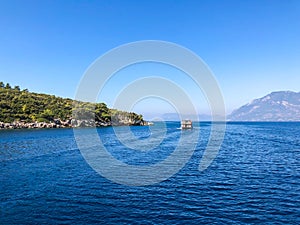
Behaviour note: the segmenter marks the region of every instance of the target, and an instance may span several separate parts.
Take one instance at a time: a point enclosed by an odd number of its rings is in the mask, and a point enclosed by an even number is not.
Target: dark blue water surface
[[[138,187],[133,187],[114,183],[95,172],[84,159],[77,147],[72,129],[16,130],[0,131],[0,224],[190,224],[238,224],[249,223],[272,224],[300,224],[300,123],[228,123],[224,141],[218,155],[209,168],[203,172],[198,171],[199,162],[207,143],[211,127],[209,123],[200,123],[201,133],[197,147],[189,162],[176,174],[167,180],[154,185]],[[159,147],[146,153],[132,153],[116,139],[112,128],[99,128],[98,133],[113,156],[127,163],[139,165],[141,161],[154,164],[171,154],[178,142],[180,136],[179,123],[168,123],[167,139]],[[147,138],[150,131],[148,127],[132,127],[132,131],[140,139]],[[146,161],[143,157],[148,157]]]

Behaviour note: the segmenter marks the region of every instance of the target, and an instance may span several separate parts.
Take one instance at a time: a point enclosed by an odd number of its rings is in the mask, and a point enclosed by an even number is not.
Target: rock
[[[59,119],[54,119],[54,123],[57,125],[61,125],[61,120]]]
[[[146,121],[140,120],[132,120],[126,117],[119,117],[121,118],[116,118],[112,121],[108,121],[100,120],[102,121],[86,120],[68,119],[64,121],[60,119],[55,119],[51,122],[33,122],[19,121],[15,121],[11,123],[5,123],[0,121],[0,129],[26,129],[47,128],[55,128],[76,127],[97,127],[118,126],[140,126],[147,125]]]

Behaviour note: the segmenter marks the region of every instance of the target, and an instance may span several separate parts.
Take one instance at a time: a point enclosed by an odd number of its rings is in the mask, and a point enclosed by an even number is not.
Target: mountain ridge
[[[300,92],[288,91],[275,91],[260,98],[255,99],[248,103],[242,106],[235,110],[227,117],[229,121],[300,121]]]

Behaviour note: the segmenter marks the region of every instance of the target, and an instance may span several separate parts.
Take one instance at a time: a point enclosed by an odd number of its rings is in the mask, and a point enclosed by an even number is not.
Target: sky
[[[300,91],[300,0],[261,0],[243,1],[189,0],[113,1],[69,1],[58,1],[2,0],[0,4],[0,80],[35,92],[52,94],[63,97],[74,98],[78,86],[87,68],[99,57],[114,48],[127,43],[144,40],[160,40],[175,43],[189,49],[198,55],[208,66],[215,76],[223,95],[227,113],[256,98],[262,97],[273,91],[285,90]],[[101,93],[99,100],[112,106],[116,95],[130,82],[144,76],[162,76],[179,84],[196,103],[200,112],[207,113],[204,94],[183,74],[169,67],[158,65],[147,64],[125,69],[118,74],[115,74]],[[172,111],[170,104],[158,99],[147,99],[134,108],[140,113],[152,112],[163,113]]]

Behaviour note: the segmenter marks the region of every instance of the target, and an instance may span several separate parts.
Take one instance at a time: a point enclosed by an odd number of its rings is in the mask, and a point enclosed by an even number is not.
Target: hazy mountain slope
[[[291,91],[279,91],[277,92],[273,92],[261,98],[253,100],[252,102],[241,107],[234,111],[228,116],[228,120],[233,121],[300,121],[300,92],[296,93]]]

